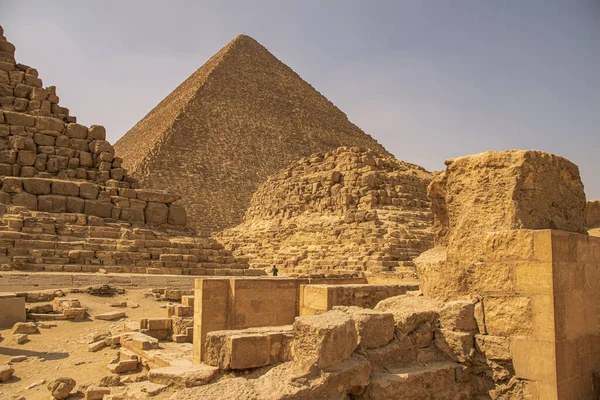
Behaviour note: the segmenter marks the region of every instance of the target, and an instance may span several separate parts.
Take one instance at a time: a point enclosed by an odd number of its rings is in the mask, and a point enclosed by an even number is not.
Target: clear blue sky
[[[45,85],[57,86],[62,105],[70,108],[83,124],[104,124],[113,143],[214,53],[240,32],[254,37],[342,109],[351,120],[382,143],[395,157],[440,171],[445,159],[483,151],[516,148],[539,149],[563,155],[579,165],[589,199],[600,199],[600,0],[555,0],[319,1],[55,1],[0,0],[0,21],[9,40],[16,44],[18,61],[38,68]]]

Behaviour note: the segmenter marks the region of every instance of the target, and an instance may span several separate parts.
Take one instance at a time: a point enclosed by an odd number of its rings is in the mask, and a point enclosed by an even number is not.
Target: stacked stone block
[[[106,130],[97,124],[87,127],[78,123],[65,107],[59,107],[55,87],[44,88],[36,70],[16,62],[14,57],[15,47],[6,40],[0,27],[0,258],[4,268],[33,271],[114,272],[215,275],[243,274],[245,263],[237,262],[227,250],[213,240],[196,236],[187,226],[187,212],[178,202],[181,196],[157,190],[142,189],[123,167],[123,160],[115,155],[114,147],[106,140]]]
[[[303,275],[318,274],[355,274],[386,271],[413,271],[412,259],[433,245],[432,227],[433,218],[427,197],[427,187],[432,175],[421,168],[369,150],[343,147],[330,152],[301,159],[268,179],[255,193],[241,225],[218,233],[214,236],[237,256],[247,258],[251,267],[269,269],[274,265],[284,272]]]

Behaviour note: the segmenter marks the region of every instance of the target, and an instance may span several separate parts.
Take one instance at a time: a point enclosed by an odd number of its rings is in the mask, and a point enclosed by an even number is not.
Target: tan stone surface
[[[117,155],[124,159],[123,165],[145,185],[151,188],[164,188],[183,195],[182,201],[188,210],[191,226],[199,230],[214,231],[240,223],[253,191],[270,175],[303,156],[334,149],[341,146],[362,146],[385,153],[384,148],[348,120],[346,115],[256,41],[248,36],[240,35],[230,42],[163,100],[115,144]]]
[[[314,365],[321,369],[330,367],[348,358],[357,346],[357,335],[353,321],[346,313],[339,311],[329,311],[325,315],[298,317],[294,323],[294,337],[293,348],[294,360],[303,367]]]
[[[539,151],[510,150],[498,152],[489,152],[447,160],[447,169],[435,177],[429,189],[429,193],[435,218],[435,245],[447,246],[451,256],[456,257],[452,251],[460,248],[460,262],[479,261],[481,233],[500,230],[523,229],[555,229],[583,233],[585,220],[585,197],[577,166],[562,157]]]
[[[432,222],[426,191],[431,175],[421,168],[372,151],[358,148],[340,148],[324,154],[315,154],[297,161],[266,180],[254,194],[242,224],[219,233],[214,236],[236,255],[248,259],[252,268],[269,268],[276,264],[281,271],[300,274],[349,274],[367,271],[412,271],[412,259],[432,246],[431,226]]]

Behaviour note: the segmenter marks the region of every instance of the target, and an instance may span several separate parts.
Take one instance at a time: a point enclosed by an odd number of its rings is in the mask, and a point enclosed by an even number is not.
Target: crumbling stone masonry
[[[275,263],[282,272],[302,275],[319,274],[354,274],[386,272],[413,273],[412,259],[432,246],[432,229],[433,220],[426,191],[432,175],[421,168],[372,151],[358,148],[340,148],[323,154],[316,154],[298,161],[268,179],[254,194],[242,224],[219,233],[214,236],[237,256],[248,259],[251,267],[268,269]]]
[[[586,227],[590,235],[596,236],[600,236],[600,203],[599,199],[594,201],[587,201],[586,208]]]
[[[241,34],[229,43],[163,100],[115,144],[117,155],[123,158],[123,165],[148,188],[161,189],[182,194],[182,203],[188,211],[190,226],[200,231],[213,232],[239,224],[250,203],[251,195],[266,178],[300,158],[316,152],[326,152],[342,146],[361,146],[387,155],[384,148],[347,119],[346,115],[255,40]]]
[[[44,271],[95,272],[101,269],[107,272],[164,273],[179,274],[242,274],[247,267],[245,263],[236,261],[230,253],[212,239],[196,237],[188,227],[186,211],[178,202],[180,196],[160,191],[140,188],[136,180],[129,176],[106,137],[105,129],[97,124],[89,127],[78,124],[67,108],[61,107],[54,87],[44,87],[36,69],[15,62],[15,47],[6,40],[0,27],[0,261],[5,269]]]
[[[577,167],[564,158],[537,151],[506,151],[485,153],[446,161],[448,168],[433,180],[429,192],[436,221],[436,246],[415,260],[424,295],[444,300],[466,298],[476,299],[474,310],[479,332],[475,338],[478,347],[488,360],[502,359],[507,372],[494,377],[494,385],[511,398],[554,399],[594,399],[592,373],[600,367],[600,324],[598,318],[600,307],[600,239],[585,234],[585,198]],[[488,365],[496,371],[494,363]]]

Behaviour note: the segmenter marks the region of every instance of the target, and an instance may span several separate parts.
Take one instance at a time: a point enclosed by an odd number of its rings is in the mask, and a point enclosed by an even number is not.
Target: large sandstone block
[[[4,294],[0,299],[0,329],[10,328],[18,322],[25,322],[26,318],[25,297],[16,297],[16,295],[10,295]]]
[[[395,327],[394,314],[387,312],[380,312],[368,309],[364,309],[359,307],[334,307],[334,310],[339,310],[349,314],[355,324],[357,333],[358,345],[366,349],[371,349],[383,346],[387,344],[393,339]]]
[[[314,316],[298,317],[294,323],[294,340],[293,345],[294,359],[301,365],[307,367],[314,365],[321,369],[330,367],[346,359],[356,349],[358,342],[357,334],[353,320],[346,313],[339,311],[331,311],[322,315]]]
[[[481,237],[484,232],[518,229],[554,229],[580,233],[585,233],[585,195],[577,166],[563,157],[539,151],[510,150],[497,152],[489,151],[484,153],[446,160],[447,169],[432,180],[428,192],[435,218],[435,245],[448,247],[449,260],[460,259],[462,263],[479,261]]]

